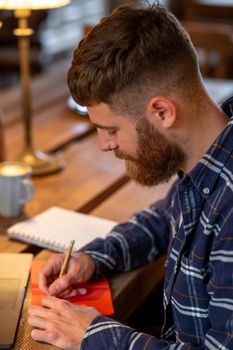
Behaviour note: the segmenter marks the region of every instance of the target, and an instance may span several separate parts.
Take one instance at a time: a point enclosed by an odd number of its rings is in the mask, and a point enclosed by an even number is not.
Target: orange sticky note
[[[67,299],[71,302],[75,304],[81,304],[94,307],[101,313],[105,315],[112,315],[114,312],[109,284],[107,278],[102,278],[97,281],[84,283],[77,285],[87,289],[87,295],[81,295]],[[42,267],[45,263],[45,260],[33,260],[31,271],[31,282],[32,300],[32,304],[36,305],[40,305],[43,295],[38,286],[38,274]]]

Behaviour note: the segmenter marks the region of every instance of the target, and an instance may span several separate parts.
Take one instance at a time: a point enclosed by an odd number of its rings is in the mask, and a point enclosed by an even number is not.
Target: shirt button
[[[203,193],[206,195],[208,195],[210,191],[208,187],[206,187],[203,189]]]

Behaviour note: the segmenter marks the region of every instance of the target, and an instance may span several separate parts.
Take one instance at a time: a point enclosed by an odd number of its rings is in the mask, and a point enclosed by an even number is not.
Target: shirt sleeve
[[[224,325],[221,329],[225,328],[225,332],[219,333],[219,335],[211,334],[212,330],[208,331],[202,345],[198,345],[187,343],[164,340],[148,334],[138,332],[133,329],[105,316],[100,315],[96,318],[93,321],[89,326],[84,336],[80,350],[92,350],[96,349],[96,344],[98,344],[98,349],[105,350],[181,350],[214,350],[219,349],[230,350],[233,348],[232,327],[232,317],[224,320]]]
[[[188,350],[195,349],[202,350],[201,346],[196,348],[191,346],[189,344],[177,343],[160,339],[157,338],[151,335],[138,332],[131,328],[113,320],[113,319],[106,317],[101,315],[94,319],[94,320],[88,328],[84,336],[81,346],[80,350],[92,350],[96,349],[96,344],[98,344],[98,349],[105,350],[165,350]]]
[[[109,274],[112,271],[129,271],[133,269],[146,264],[152,261],[157,257],[166,253],[168,248],[169,238],[169,211],[171,199],[175,189],[175,183],[169,193],[165,198],[139,212],[135,213],[130,220],[115,226],[105,239],[98,238],[88,244],[79,250],[87,253],[93,257],[96,263],[96,276],[101,276]]]

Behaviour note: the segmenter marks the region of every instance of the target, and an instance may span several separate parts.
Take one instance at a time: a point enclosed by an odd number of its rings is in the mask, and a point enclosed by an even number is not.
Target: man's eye
[[[112,130],[108,130],[108,134],[112,136],[116,135],[117,131],[116,129]]]

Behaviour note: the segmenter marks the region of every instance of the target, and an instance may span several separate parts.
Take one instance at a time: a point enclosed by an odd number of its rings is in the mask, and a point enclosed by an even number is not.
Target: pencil
[[[70,259],[72,252],[73,247],[75,242],[74,240],[71,240],[70,244],[66,252],[64,261],[62,266],[61,269],[59,276],[60,277],[66,272]]]

